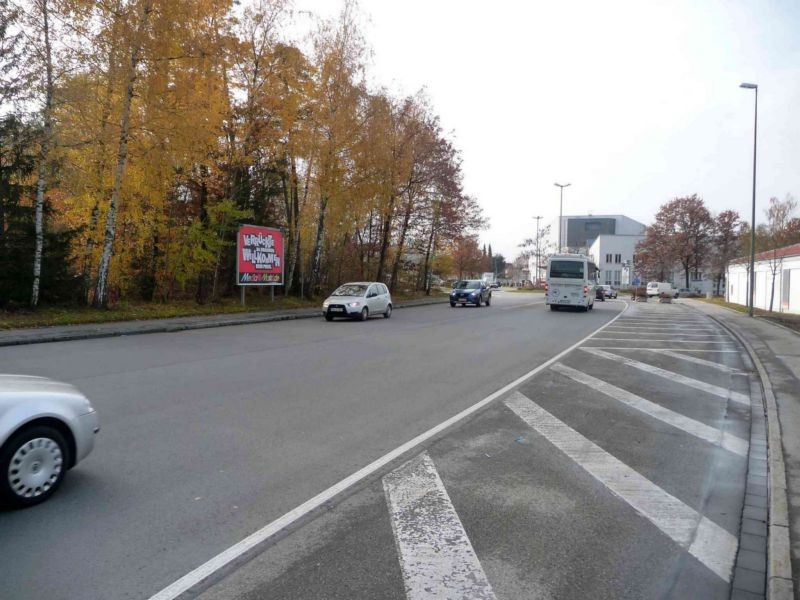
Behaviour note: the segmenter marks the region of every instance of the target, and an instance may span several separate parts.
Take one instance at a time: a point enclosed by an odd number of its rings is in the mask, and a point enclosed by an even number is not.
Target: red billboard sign
[[[284,256],[283,233],[278,229],[251,225],[242,225],[239,229],[237,239],[237,285],[283,285],[283,270]]]

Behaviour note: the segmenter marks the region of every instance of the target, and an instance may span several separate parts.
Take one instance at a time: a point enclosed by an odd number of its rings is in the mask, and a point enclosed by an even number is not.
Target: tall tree
[[[790,194],[782,201],[775,197],[770,198],[769,205],[764,211],[768,220],[756,237],[761,239],[762,249],[768,253],[767,258],[771,277],[769,311],[773,311],[776,279],[782,267],[783,257],[780,249],[788,245],[800,242],[800,228],[798,228],[798,219],[794,217],[797,206],[797,202]]]
[[[740,242],[742,226],[742,222],[738,213],[732,209],[720,212],[714,219],[713,238],[710,263],[713,270],[716,294],[720,294],[720,284],[725,279],[729,262],[739,256],[742,251]]]

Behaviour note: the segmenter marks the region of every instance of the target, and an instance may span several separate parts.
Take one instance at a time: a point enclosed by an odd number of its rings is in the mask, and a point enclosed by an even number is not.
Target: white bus
[[[550,306],[551,310],[557,310],[562,306],[571,306],[583,311],[591,310],[594,304],[597,282],[598,270],[595,264],[586,256],[577,254],[559,254],[548,257],[546,279],[546,304]]]

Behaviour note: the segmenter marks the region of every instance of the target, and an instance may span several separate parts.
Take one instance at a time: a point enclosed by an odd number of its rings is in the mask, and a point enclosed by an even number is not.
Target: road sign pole
[[[244,308],[245,304],[245,292],[246,286],[240,286],[240,292],[241,304]]]

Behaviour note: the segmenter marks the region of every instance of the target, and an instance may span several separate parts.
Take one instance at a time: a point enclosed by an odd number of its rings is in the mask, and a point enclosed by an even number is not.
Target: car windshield
[[[584,262],[576,260],[552,260],[550,266],[550,278],[561,278],[584,279]]]
[[[364,284],[344,284],[335,290],[331,295],[334,296],[363,296],[366,292],[368,286]]]
[[[464,280],[462,281],[458,281],[455,287],[458,289],[481,289],[481,282],[474,280]]]

